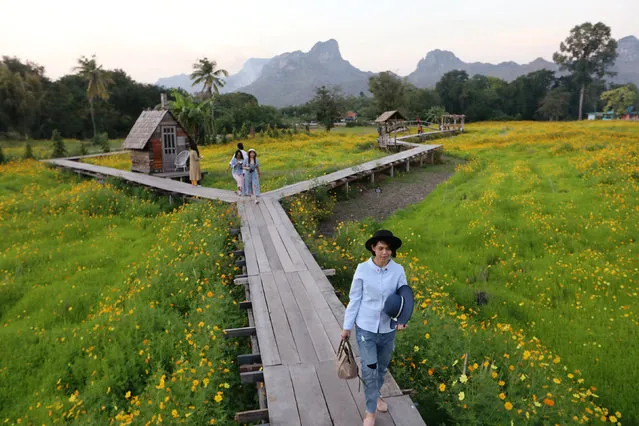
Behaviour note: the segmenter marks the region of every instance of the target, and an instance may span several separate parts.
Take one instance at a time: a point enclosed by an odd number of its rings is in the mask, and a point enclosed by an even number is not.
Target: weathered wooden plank
[[[337,376],[335,365],[333,361],[326,361],[319,364],[316,371],[319,378],[320,383],[329,411],[333,424],[338,425],[358,425],[363,421],[355,401],[345,380],[339,379]]]
[[[242,365],[258,363],[262,363],[261,354],[259,353],[254,353],[250,354],[244,354],[238,355],[237,359],[238,365]]]
[[[277,230],[293,264],[298,266],[302,266],[301,270],[302,269],[306,269],[303,259],[302,259],[298,250],[290,236],[289,229],[281,225],[270,225],[275,227]]]
[[[264,292],[268,306],[268,309],[273,327],[275,338],[282,363],[287,364],[299,363],[300,360],[296,345],[286,315],[286,313],[275,284],[273,274],[266,273],[261,275]]]
[[[298,273],[302,284],[303,285],[315,311],[320,320],[335,354],[339,346],[340,336],[342,329],[342,325],[333,314],[331,309],[324,295],[317,286],[315,281],[308,271],[302,271]]]
[[[276,205],[281,207],[278,201],[270,199],[266,199],[264,203],[263,202],[261,208],[266,208],[269,212],[272,220],[274,224],[279,225],[281,224],[281,219],[279,213],[280,212],[276,209]]]
[[[252,410],[240,412],[236,412],[234,420],[237,422],[244,424],[252,423],[260,421],[269,421],[269,416],[268,409],[260,409],[256,410]],[[264,424],[261,426],[265,426]]]
[[[224,337],[228,338],[241,337],[255,335],[256,333],[256,328],[254,327],[240,327],[242,328],[237,328],[225,329],[224,332]]]
[[[398,396],[385,398],[385,400],[388,405],[388,412],[392,418],[396,426],[415,426],[426,425],[410,397],[406,395]]]
[[[280,261],[285,272],[295,272],[298,268],[294,266],[292,261],[274,225],[269,225],[267,228],[275,249],[275,253],[270,254],[276,256],[277,256]]]
[[[322,389],[314,365],[310,364],[299,364],[289,366],[289,370],[295,394],[295,398],[299,409],[300,418],[302,426],[314,426],[333,425]]]
[[[259,232],[259,224],[253,206],[244,204],[243,208],[245,209],[249,228],[253,242],[254,250],[259,270],[261,273],[266,272],[271,272],[271,268],[269,263],[261,236]]]
[[[315,302],[310,300],[304,285],[298,273],[288,273],[286,275],[296,301],[301,310],[302,315],[306,327],[309,331],[312,342],[319,361],[323,361],[335,359],[335,350],[320,318],[316,310]],[[338,340],[339,334],[333,337]]]
[[[278,271],[282,271],[283,267],[281,262],[276,253],[275,247],[266,226],[262,226],[258,232],[259,234],[269,261],[271,272]]]
[[[314,349],[309,330],[306,326],[301,311],[307,308],[298,305],[287,279],[287,275],[282,271],[277,271],[273,273],[278,292],[280,296],[284,309],[299,355],[301,363],[318,363],[318,358]]]
[[[242,240],[244,245],[245,258],[246,262],[246,269],[247,275],[255,275],[259,273],[259,268],[257,262],[257,257],[253,243],[253,238],[249,229],[248,226],[242,226],[241,229],[242,236]]]
[[[252,276],[248,278],[252,305],[252,311],[256,325],[256,332],[263,364],[266,366],[281,364],[281,360],[277,346],[266,300],[260,278],[257,276]]]
[[[276,366],[265,367],[264,372],[265,384],[267,392],[267,396],[269,417],[269,422],[274,425],[283,425],[299,426],[301,423],[292,383],[288,366],[282,365]]]
[[[252,383],[263,382],[264,380],[264,376],[263,371],[250,371],[246,372],[240,372],[240,381],[245,384],[248,383]]]

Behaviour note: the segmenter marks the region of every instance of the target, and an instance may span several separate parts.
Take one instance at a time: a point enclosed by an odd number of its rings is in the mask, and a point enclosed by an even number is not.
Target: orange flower
[[[512,410],[513,406],[512,403],[508,402],[507,401],[504,405],[505,409],[509,411]]]
[[[548,398],[545,398],[543,401],[546,405],[551,407],[555,404],[553,400]]]

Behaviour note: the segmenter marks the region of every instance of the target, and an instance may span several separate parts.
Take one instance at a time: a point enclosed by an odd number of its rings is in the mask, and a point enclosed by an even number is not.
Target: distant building
[[[608,112],[591,112],[587,113],[588,120],[611,120],[615,119],[615,114],[612,110]]]
[[[344,115],[344,120],[348,122],[349,121],[353,121],[357,120],[358,116],[357,112],[349,111]]]

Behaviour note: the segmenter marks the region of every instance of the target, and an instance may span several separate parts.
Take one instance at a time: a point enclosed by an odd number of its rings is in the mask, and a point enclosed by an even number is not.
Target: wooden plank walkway
[[[413,148],[384,157],[380,159],[371,161],[322,176],[318,177],[314,179],[293,184],[265,193],[264,197],[274,198],[278,199],[302,192],[363,173],[385,168],[392,164],[404,162],[427,154],[442,147],[442,145],[431,145],[407,144],[413,147]]]
[[[337,378],[334,365],[345,309],[337,297],[332,286],[295,229],[281,205],[274,197],[264,197],[258,205],[246,199],[238,202],[238,209],[243,225],[241,229],[253,312],[262,361],[268,405],[270,425],[360,425],[365,409],[363,389],[358,389],[358,379],[347,381]],[[403,395],[392,376],[388,373],[382,393],[389,406],[389,413],[378,413],[376,425],[425,425],[409,396]]]
[[[131,182],[163,191],[168,193],[191,197],[198,197],[204,199],[219,200],[227,202],[235,202],[240,198],[233,191],[204,187],[196,187],[190,184],[143,174],[80,162],[61,159],[46,160],[48,163],[75,171],[81,173],[92,175],[98,175],[116,177]]]
[[[365,412],[364,392],[356,379],[346,381],[338,378],[334,364],[344,317],[345,308],[336,295],[333,287],[299,235],[279,202],[280,198],[346,179],[359,177],[397,165],[406,164],[410,161],[427,156],[442,145],[420,145],[398,141],[410,149],[383,158],[263,194],[259,204],[237,196],[234,192],[212,188],[194,187],[189,184],[162,178],[63,159],[49,160],[51,164],[94,176],[112,176],[172,194],[231,202],[236,202],[240,216],[249,294],[266,390],[270,425],[360,425]],[[377,413],[376,426],[416,426],[425,425],[410,397],[403,394],[389,372],[381,392],[389,407],[389,413]],[[355,343],[353,347],[358,356]]]

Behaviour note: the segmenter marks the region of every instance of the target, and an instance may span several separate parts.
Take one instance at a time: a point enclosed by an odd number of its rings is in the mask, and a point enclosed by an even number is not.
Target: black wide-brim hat
[[[398,288],[396,293],[388,297],[385,302],[383,310],[391,319],[391,328],[395,328],[395,324],[407,324],[411,317],[414,309],[414,295],[412,290],[408,285],[404,285]]]
[[[380,240],[388,243],[390,247],[393,252],[400,248],[402,244],[401,239],[393,235],[392,231],[386,230],[379,230],[374,233],[372,237],[366,241],[365,246],[367,250],[372,251],[372,247]]]

